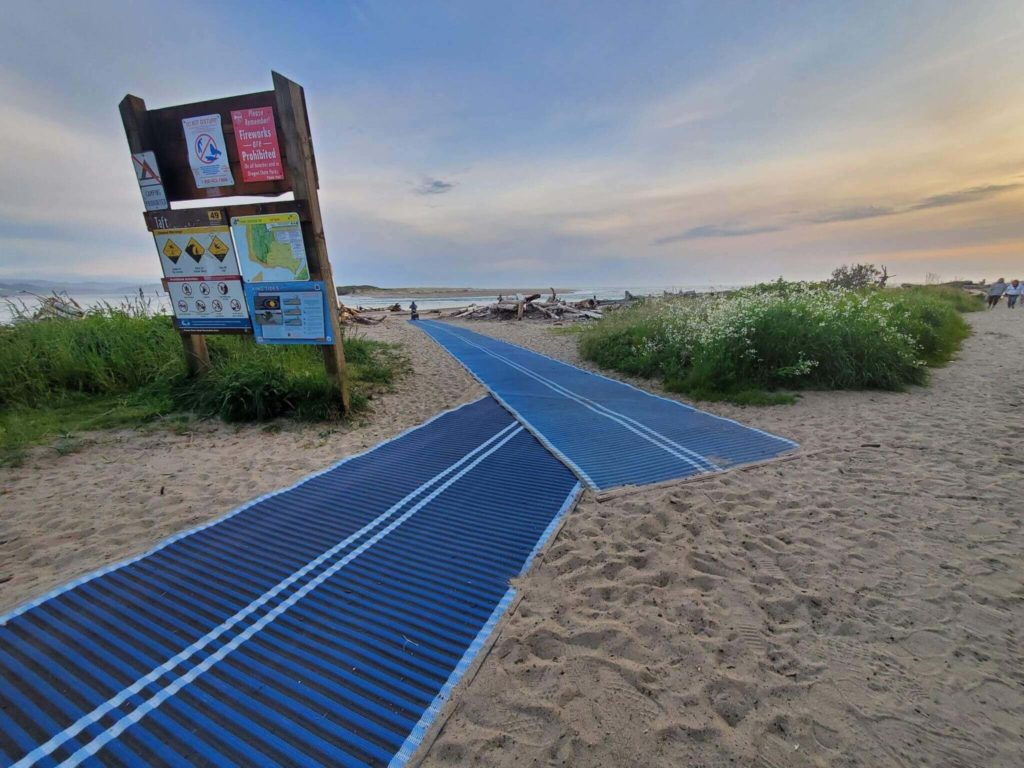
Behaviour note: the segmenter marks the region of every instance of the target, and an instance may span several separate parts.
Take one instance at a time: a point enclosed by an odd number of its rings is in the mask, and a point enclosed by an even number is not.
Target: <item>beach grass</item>
[[[16,463],[32,443],[85,430],[158,424],[172,425],[195,418],[218,417],[230,422],[263,421],[281,417],[303,420],[340,420],[336,390],[324,372],[321,352],[317,347],[256,345],[249,336],[208,336],[212,370],[200,379],[187,379],[180,340],[167,316],[152,316],[108,307],[76,320],[54,319],[0,327],[0,463]],[[373,392],[388,387],[409,368],[407,360],[398,347],[351,335],[344,343],[351,383],[353,412],[364,410]]]
[[[926,384],[929,366],[942,365],[953,357],[970,330],[961,313],[982,308],[981,300],[955,288],[924,286],[908,288],[847,290],[779,280],[722,296],[672,297],[649,300],[584,327],[579,339],[580,355],[602,366],[633,375],[663,379],[666,388],[702,400],[722,400],[749,405],[793,403],[793,392],[803,389],[901,389],[911,384]]]

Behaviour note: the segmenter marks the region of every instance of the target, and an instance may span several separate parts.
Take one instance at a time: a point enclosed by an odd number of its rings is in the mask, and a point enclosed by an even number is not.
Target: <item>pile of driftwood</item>
[[[384,315],[372,315],[366,314],[360,309],[355,309],[339,303],[339,322],[343,325],[352,324],[375,325],[381,323],[384,319]]]
[[[528,296],[506,297],[499,296],[496,302],[486,305],[473,305],[453,310],[442,316],[451,318],[464,319],[520,320],[529,319],[564,321],[591,320],[601,319],[606,311],[631,305],[636,299],[630,295],[621,300],[599,300],[595,298],[574,302],[566,302],[559,299],[553,290],[551,295],[543,301],[539,301],[541,294],[533,294]]]

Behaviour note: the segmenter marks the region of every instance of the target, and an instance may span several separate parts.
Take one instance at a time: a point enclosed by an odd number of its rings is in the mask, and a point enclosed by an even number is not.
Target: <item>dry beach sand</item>
[[[935,373],[932,387],[900,393],[807,393],[796,406],[757,409],[715,405],[708,409],[802,442],[800,458],[684,484],[637,492],[600,503],[585,495],[535,568],[518,585],[522,598],[472,681],[458,690],[439,736],[423,757],[423,766],[860,766],[1019,766],[1024,749],[1024,446],[1019,351],[1024,343],[1024,317],[1001,308],[969,317],[975,329],[959,360]],[[367,424],[342,431],[211,427],[190,435],[118,433],[97,436],[86,450],[63,456],[42,448],[24,468],[0,470],[0,579],[0,608],[10,607],[88,570],[145,549],[171,533],[218,515],[253,496],[288,483],[483,392],[466,373],[416,329],[391,319],[365,334],[406,343],[417,373],[379,400]],[[474,323],[470,327],[576,363],[575,339],[528,323]]]

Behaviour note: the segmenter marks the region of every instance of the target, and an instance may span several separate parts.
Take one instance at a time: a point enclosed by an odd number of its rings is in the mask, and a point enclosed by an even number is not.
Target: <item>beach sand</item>
[[[844,766],[1019,766],[1024,744],[1024,576],[1022,392],[1017,361],[1024,339],[1024,316],[1001,309],[969,316],[975,330],[957,362],[934,372],[932,386],[901,393],[806,393],[795,406],[766,408],[708,405],[707,409],[800,441],[799,458],[674,486],[636,492],[601,502],[585,495],[532,571],[518,583],[521,599],[472,681],[458,688],[438,738],[422,756],[424,766]],[[0,579],[0,606],[11,607],[85,571],[138,552],[179,530],[222,514],[253,496],[284,485],[483,392],[463,370],[415,328],[391,319],[365,334],[406,343],[417,373],[380,398],[366,424],[324,434],[324,427],[285,427],[279,432],[211,426],[190,435],[122,432],[96,436],[86,450],[63,456],[41,448],[26,467],[0,470]],[[531,323],[472,323],[467,326],[578,364],[574,338]]]

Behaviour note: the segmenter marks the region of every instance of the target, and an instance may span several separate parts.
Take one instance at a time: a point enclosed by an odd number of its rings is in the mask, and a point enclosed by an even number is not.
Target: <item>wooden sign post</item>
[[[337,387],[342,408],[348,412],[350,402],[336,291],[327,251],[318,197],[318,177],[303,89],[296,83],[273,71],[273,90],[147,111],[144,100],[128,94],[119,105],[129,148],[135,157],[154,161],[160,177],[154,181],[162,186],[155,196],[143,193],[147,209],[144,217],[150,231],[227,225],[233,217],[288,213],[298,215],[310,280],[323,282],[327,309],[325,321],[333,343],[321,344],[326,371]],[[244,168],[239,145],[242,140],[248,145],[252,134],[237,135],[231,112],[251,110],[269,122],[271,110],[280,146],[270,146],[281,156],[258,166],[257,173],[251,156]],[[216,182],[232,179],[232,183],[211,187],[209,178],[200,178],[182,122],[199,117],[218,118],[224,146],[217,146],[218,130],[205,137],[213,147],[221,175]],[[204,332],[239,332],[213,324],[200,332],[182,323],[176,312],[176,325],[180,333],[189,375],[203,375],[210,365]],[[233,196],[277,197],[291,190],[295,200],[202,208],[170,209],[170,203]],[[144,182],[140,171],[140,189]]]
[[[318,197],[318,180],[303,90],[299,85],[276,72],[272,72],[278,119],[281,123],[287,174],[290,178],[295,200],[306,202],[310,217],[301,224],[306,245],[311,280],[323,281],[327,287],[329,314],[328,320],[337,343],[323,348],[325,370],[337,383],[347,412],[349,405],[349,395],[336,289],[328,256]]]

